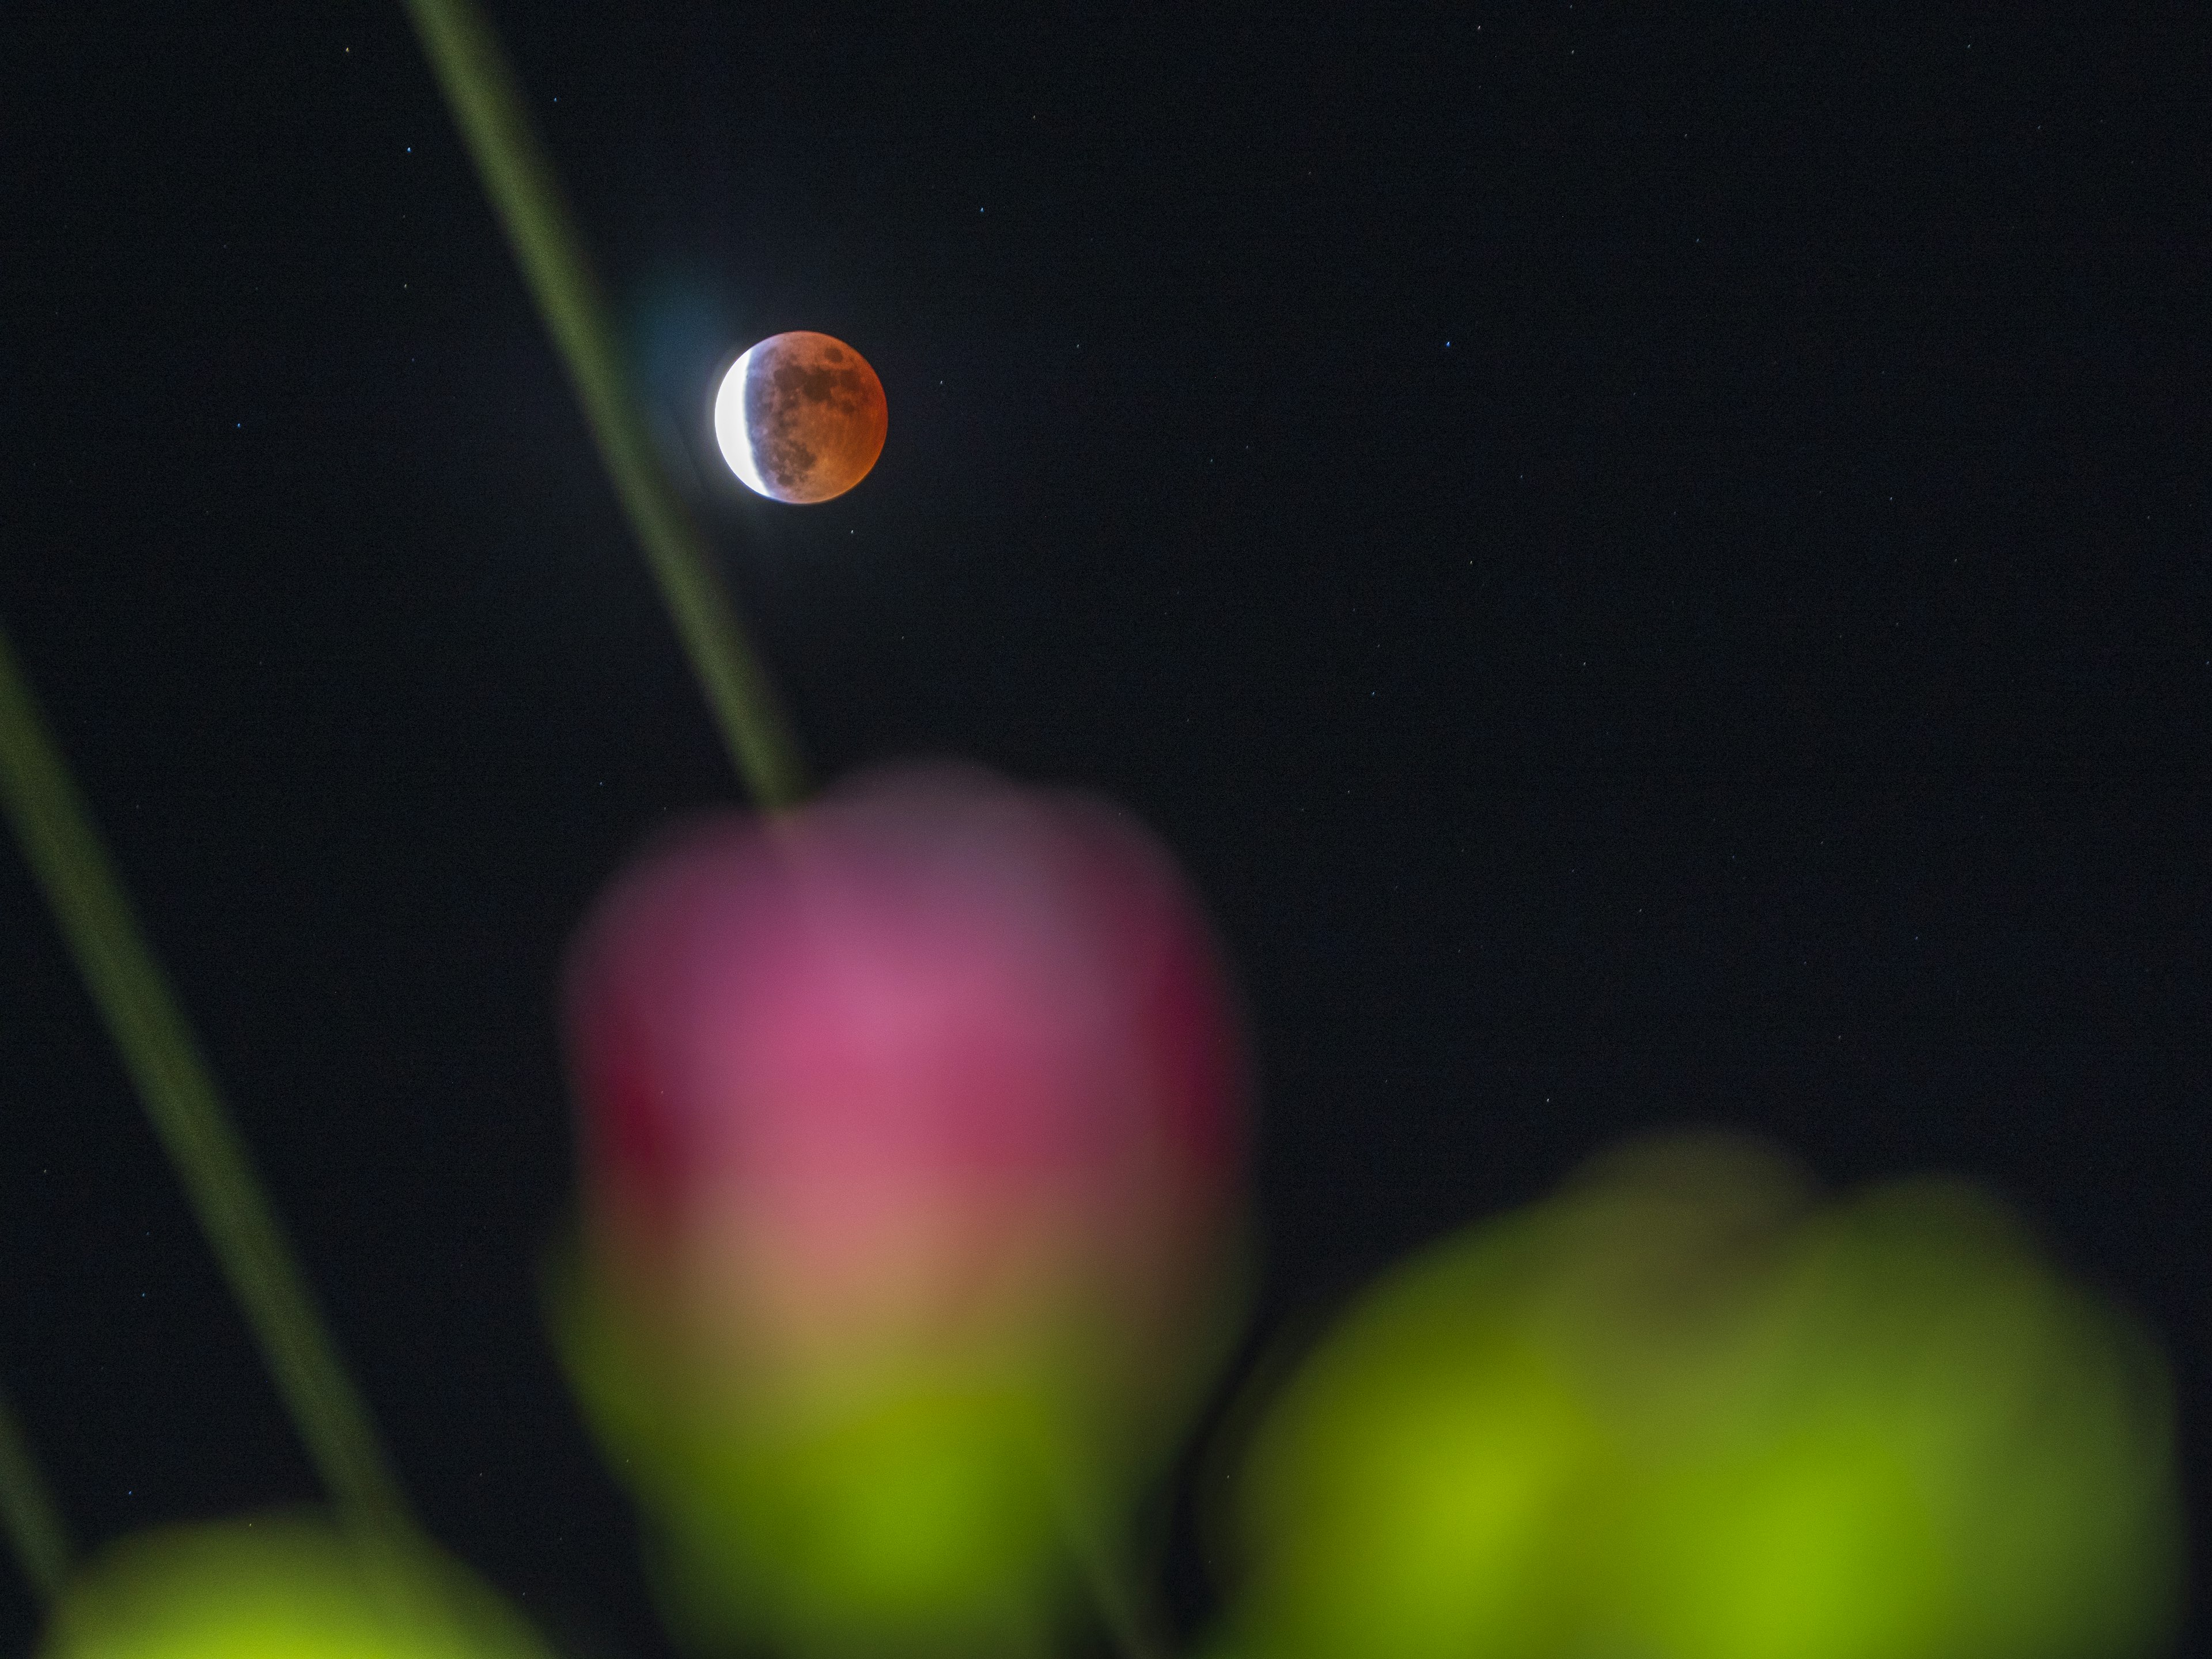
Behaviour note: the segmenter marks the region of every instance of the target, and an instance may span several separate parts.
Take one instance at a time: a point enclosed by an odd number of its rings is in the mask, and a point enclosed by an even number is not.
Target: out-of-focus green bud
[[[2140,1651],[2173,1613],[2179,1534],[2162,1375],[2143,1338],[2046,1267],[2002,1209],[1968,1188],[1904,1182],[1820,1212],[1781,1162],[1735,1143],[1709,1139],[1641,1147],[1611,1158],[1549,1202],[1426,1251],[1364,1298],[1292,1377],[1253,1434],[1235,1505],[1244,1572],[1225,1638],[1240,1659],[1423,1659],[1636,1654],[1655,1659],[2038,1659]]]
[[[1701,1143],[1642,1152],[1602,1166],[1553,1201],[1461,1235],[1407,1261],[1360,1301],[1303,1364],[1258,1425],[1237,1480],[1233,1523],[1245,1572],[1230,1640],[1249,1659],[1465,1659],[1573,1653],[1609,1606],[1647,1443],[1692,1431],[1737,1383],[1745,1307],[1765,1285],[1763,1242],[1796,1212],[1801,1188],[1793,1171],[1765,1154],[1729,1143]]]
[[[1577,1585],[1561,1566],[1574,1553],[1574,1534],[1602,1525],[1595,1498],[1607,1486],[1611,1452],[1589,1406],[1562,1373],[1559,1357],[1533,1339],[1519,1304],[1541,1231],[1527,1218],[1412,1263],[1370,1296],[1305,1366],[1258,1434],[1237,1502],[1252,1575],[1242,1605],[1249,1621],[1240,1644],[1272,1659],[1374,1653],[1401,1659],[1440,1659],[1468,1653],[1468,1632],[1483,1632],[1486,1651],[1503,1656],[1547,1651],[1571,1619]]]
[[[732,1630],[761,1631],[784,1650],[821,1655],[1025,1651],[1047,1637],[1057,1609],[1029,1589],[1066,1577],[1085,1528],[1150,1453],[1149,1443],[1102,1443],[1098,1426],[1109,1418],[1080,1361],[1091,1342],[1056,1343],[1034,1326],[1006,1341],[793,1378],[768,1364],[702,1369],[629,1328],[630,1310],[592,1291],[580,1275],[561,1298],[560,1332],[570,1374],[599,1431],[624,1449],[623,1479],[650,1500],[662,1523],[652,1561],[665,1615],[699,1647],[727,1647]]]
[[[74,1580],[51,1620],[39,1659],[545,1659],[545,1651],[523,1622],[465,1570],[422,1543],[387,1539],[356,1540],[313,1520],[280,1516],[137,1534],[111,1547]]]
[[[1784,1650],[1816,1659],[2026,1659],[2138,1651],[2154,1643],[2175,1607],[2179,1534],[2166,1389],[2158,1360],[2139,1333],[2045,1267],[2016,1222],[1988,1196],[1956,1183],[1917,1180],[1889,1184],[1812,1219],[1790,1243],[1765,1314],[1769,1359],[1756,1407],[1665,1457],[1648,1486],[1639,1583],[1644,1620],[1665,1637],[1660,1650],[1707,1659],[1759,1659]]]

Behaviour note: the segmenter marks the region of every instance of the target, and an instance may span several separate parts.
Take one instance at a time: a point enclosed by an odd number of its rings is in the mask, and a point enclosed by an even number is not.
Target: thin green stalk
[[[0,631],[0,800],[218,1262],[258,1341],[283,1401],[323,1481],[349,1520],[379,1529],[405,1524],[405,1504],[362,1401],[352,1385],[258,1182],[170,986],[148,946],[88,814]]]
[[[71,1551],[66,1531],[23,1432],[4,1395],[0,1395],[0,1516],[24,1577],[43,1604],[50,1607],[59,1595],[66,1578]]]
[[[1164,1659],[1170,1650],[1154,1631],[1148,1606],[1121,1564],[1080,1518],[1063,1515],[1062,1529],[1085,1590],[1120,1659]]]
[[[758,804],[771,809],[792,804],[806,792],[803,765],[769,682],[711,564],[703,538],[661,463],[607,320],[607,309],[565,202],[496,36],[473,0],[406,0],[414,26],[547,329],[561,353],[608,473],[643,550],[737,768]]]

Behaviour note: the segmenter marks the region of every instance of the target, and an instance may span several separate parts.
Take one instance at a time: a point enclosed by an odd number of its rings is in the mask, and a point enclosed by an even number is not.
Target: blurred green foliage
[[[2179,1526],[2166,1377],[2157,1355],[2130,1322],[2051,1270],[2002,1206],[1959,1182],[1900,1181],[1820,1208],[1791,1167],[1753,1146],[1717,1139],[1654,1144],[1610,1158],[1548,1202],[1469,1231],[1400,1267],[1351,1309],[1257,1418],[1226,1516],[1243,1570],[1223,1639],[1244,1659],[1429,1659],[1632,1654],[1658,1659],[2034,1659],[2141,1651],[2169,1628],[2179,1595]]]
[[[545,1650],[520,1620],[462,1569],[425,1543],[386,1534],[348,1534],[303,1516],[281,1516],[135,1534],[109,1549],[76,1577],[53,1614],[39,1659],[548,1659]]]
[[[832,1370],[790,1374],[763,1355],[757,1367],[703,1365],[577,1275],[556,1280],[555,1328],[580,1404],[647,1516],[653,1572],[666,1621],[693,1645],[713,1650],[762,1640],[781,1653],[815,1656],[1024,1654],[1058,1646],[1073,1594],[1087,1577],[1121,1582],[1119,1549],[1132,1502],[1158,1468],[1167,1426],[1133,1416],[1097,1354],[1103,1333],[1031,1324],[987,1342],[884,1354]]]

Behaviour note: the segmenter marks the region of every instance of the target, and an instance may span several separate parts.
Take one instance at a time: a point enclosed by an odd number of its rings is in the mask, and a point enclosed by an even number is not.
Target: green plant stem
[[[767,676],[709,560],[703,538],[661,463],[607,320],[606,307],[564,199],[495,33],[473,0],[406,0],[414,27],[545,325],[561,354],[606,469],[647,560],[733,761],[757,804],[770,810],[794,803],[807,786],[794,741]]]
[[[1065,1522],[1066,1539],[1086,1592],[1121,1659],[1167,1659],[1169,1648],[1152,1629],[1149,1612],[1119,1562],[1079,1521]]]
[[[321,1478],[347,1520],[380,1530],[406,1525],[405,1505],[362,1399],[354,1389],[265,1198],[169,984],[147,945],[83,801],[46,729],[34,698],[0,631],[0,799],[32,869],[268,1366],[283,1402]]]
[[[0,1516],[26,1580],[44,1605],[51,1606],[58,1597],[66,1577],[71,1552],[66,1532],[20,1425],[4,1395],[0,1395]]]

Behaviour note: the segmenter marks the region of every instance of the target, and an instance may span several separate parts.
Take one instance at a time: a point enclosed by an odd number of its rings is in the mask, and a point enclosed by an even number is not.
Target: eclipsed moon
[[[882,451],[887,431],[887,406],[880,380],[860,354],[834,337],[808,331],[775,335],[751,346],[730,367],[716,395],[713,418],[717,441],[726,460],[742,482],[757,493],[784,502],[813,504],[843,494],[868,473]]]

